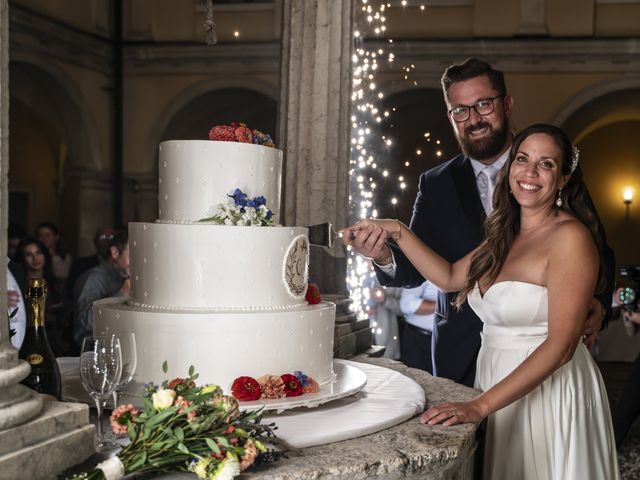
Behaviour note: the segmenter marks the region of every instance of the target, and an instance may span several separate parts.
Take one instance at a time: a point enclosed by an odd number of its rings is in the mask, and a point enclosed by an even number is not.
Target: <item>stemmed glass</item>
[[[120,380],[122,372],[122,358],[120,342],[118,338],[112,335],[87,337],[83,340],[80,359],[80,371],[82,384],[86,391],[95,401],[98,419],[97,428],[97,441],[96,450],[101,451],[111,450],[120,447],[115,443],[106,441],[103,437],[103,409],[106,399],[112,395]]]
[[[121,332],[116,335],[120,341],[122,356],[122,372],[121,377],[113,393],[114,409],[118,407],[119,392],[125,389],[132,380],[137,366],[136,340],[134,332]]]

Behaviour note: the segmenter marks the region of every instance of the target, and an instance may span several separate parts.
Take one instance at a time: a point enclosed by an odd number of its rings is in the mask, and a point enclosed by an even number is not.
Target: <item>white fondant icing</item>
[[[282,152],[274,148],[242,143],[190,140],[192,141],[168,141],[161,144],[170,148],[161,148],[159,163],[165,167],[160,170],[159,190],[160,194],[159,209],[163,212],[175,212],[172,218],[166,218],[161,214],[160,219],[195,221],[212,216],[220,203],[225,203],[228,199],[226,194],[238,187],[251,197],[262,195],[266,198],[268,206],[277,218],[280,207],[282,159]],[[203,189],[203,182],[207,182],[207,187]]]
[[[279,375],[299,370],[313,377],[322,385],[332,380],[333,375],[332,364],[333,351],[331,345],[336,305],[324,301],[317,305],[301,306],[302,319],[298,316],[299,311],[237,313],[200,313],[149,311],[143,308],[130,306],[124,299],[111,298],[98,301],[94,305],[94,311],[102,310],[102,315],[94,316],[95,332],[114,333],[132,331],[136,334],[139,361],[134,378],[134,384],[128,388],[133,392],[138,392],[143,383],[152,381],[158,384],[165,379],[185,376],[190,366],[194,364],[199,374],[198,384],[217,383],[228,393],[233,380],[239,376],[246,375],[257,377],[267,373]],[[326,332],[321,339],[305,334],[312,328],[319,326],[326,322]],[[168,373],[164,374],[161,367],[165,360],[168,365]],[[323,321],[318,314],[322,312],[327,312]],[[316,348],[319,339],[324,347]],[[289,338],[286,332],[293,332]]]
[[[155,306],[187,309],[198,308],[228,310],[248,308],[263,309],[267,308],[278,309],[305,303],[304,292],[295,296],[291,295],[284,280],[282,268],[273,268],[268,265],[269,260],[276,261],[282,266],[285,262],[284,247],[291,245],[290,230],[295,230],[299,241],[308,246],[307,229],[300,227],[242,227],[221,225],[140,223],[131,222],[129,226],[129,233],[134,245],[131,250],[132,298],[136,302]],[[298,267],[308,275],[308,251]],[[247,263],[241,267],[239,261],[243,257]],[[163,279],[160,283],[153,282],[156,277]]]

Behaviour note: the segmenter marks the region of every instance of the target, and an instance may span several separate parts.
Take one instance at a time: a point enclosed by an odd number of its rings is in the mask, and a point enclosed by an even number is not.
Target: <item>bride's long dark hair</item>
[[[515,137],[507,162],[500,172],[493,197],[494,209],[485,222],[485,239],[471,259],[465,287],[458,293],[453,302],[457,309],[461,307],[470,291],[478,284],[485,286],[493,284],[502,268],[512,245],[520,230],[520,206],[510,192],[509,177],[511,166],[522,142],[532,134],[545,134],[552,138],[561,151],[561,175],[570,175],[567,183],[562,190],[562,207],[552,206],[571,214],[584,224],[590,231],[598,247],[599,252],[603,252],[603,237],[601,224],[583,181],[583,175],[579,164],[571,172],[574,150],[569,139],[561,129],[549,124],[535,124],[525,129]],[[600,255],[600,268],[597,286],[598,293],[604,289],[605,282],[602,255]]]

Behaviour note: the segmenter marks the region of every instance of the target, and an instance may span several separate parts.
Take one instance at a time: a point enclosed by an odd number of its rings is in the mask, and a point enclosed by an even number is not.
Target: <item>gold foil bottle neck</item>
[[[28,298],[37,298],[46,296],[47,292],[47,281],[43,278],[33,278],[28,280],[28,286],[26,296]]]

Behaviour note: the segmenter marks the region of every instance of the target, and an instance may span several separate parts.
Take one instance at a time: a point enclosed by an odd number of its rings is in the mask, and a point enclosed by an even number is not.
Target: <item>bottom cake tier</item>
[[[164,380],[188,376],[189,367],[193,365],[199,376],[198,385],[215,383],[228,393],[234,379],[240,376],[258,377],[265,374],[281,375],[299,370],[312,377],[322,386],[333,380],[333,356],[335,305],[327,302],[281,312],[217,312],[151,311],[128,304],[126,299],[118,298],[96,301],[93,307],[94,334],[134,332],[136,337],[137,365],[132,383],[122,393],[122,402],[134,402],[139,397],[141,387],[148,382],[159,384]],[[161,368],[166,360],[168,367],[166,375]]]

